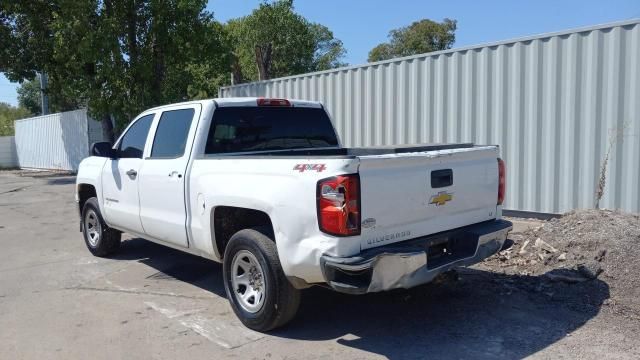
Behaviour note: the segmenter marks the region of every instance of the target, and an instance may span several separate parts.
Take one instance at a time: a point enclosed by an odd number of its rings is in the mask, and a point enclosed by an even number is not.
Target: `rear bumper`
[[[320,261],[322,270],[326,283],[336,291],[353,294],[383,291],[398,288],[409,288],[429,282],[438,275],[455,267],[475,264],[496,253],[503,247],[508,233],[512,228],[512,223],[504,220],[493,220],[449,231],[363,251],[357,256],[343,258],[323,255]]]

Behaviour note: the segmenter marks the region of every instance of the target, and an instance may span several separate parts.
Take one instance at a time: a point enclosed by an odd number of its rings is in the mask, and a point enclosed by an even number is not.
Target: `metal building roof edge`
[[[78,109],[61,112],[51,113],[44,115],[39,115],[26,118],[18,119],[14,120],[14,124],[16,122],[28,121],[37,120],[55,115],[59,115],[67,113],[83,111],[87,111],[87,107],[83,107]]]

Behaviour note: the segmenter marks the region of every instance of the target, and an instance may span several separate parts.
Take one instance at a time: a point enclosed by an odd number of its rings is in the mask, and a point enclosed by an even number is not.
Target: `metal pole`
[[[47,78],[46,73],[40,71],[39,76],[40,81],[41,99],[41,115],[47,115],[49,112],[49,108],[48,97],[46,93],[47,87]]]

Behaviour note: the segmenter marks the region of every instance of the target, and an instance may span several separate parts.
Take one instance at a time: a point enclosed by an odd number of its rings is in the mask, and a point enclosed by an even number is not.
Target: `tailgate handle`
[[[452,169],[444,169],[440,170],[436,170],[431,172],[431,188],[440,188],[450,186],[453,184],[453,174]]]

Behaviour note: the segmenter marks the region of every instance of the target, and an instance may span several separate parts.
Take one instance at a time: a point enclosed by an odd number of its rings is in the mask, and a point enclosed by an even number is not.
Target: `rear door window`
[[[269,107],[219,107],[214,113],[211,127],[208,136],[205,153],[210,154],[280,150],[334,147],[338,146],[338,140],[330,120],[325,111],[319,108]]]
[[[163,112],[160,118],[155,135],[151,152],[151,158],[175,158],[182,157],[184,154],[188,135],[195,112],[194,108],[185,109],[166,111]]]

